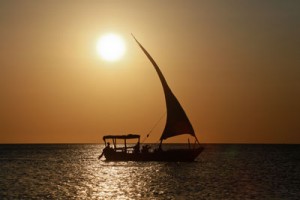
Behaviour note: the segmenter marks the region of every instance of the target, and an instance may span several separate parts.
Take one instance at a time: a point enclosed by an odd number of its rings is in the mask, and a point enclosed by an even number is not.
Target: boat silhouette
[[[200,144],[197,138],[193,128],[185,112],[177,99],[173,93],[168,85],[166,80],[158,66],[152,57],[133,35],[132,35],[134,39],[139,46],[148,58],[154,67],[158,75],[162,85],[164,92],[167,111],[167,117],[165,127],[163,132],[160,138],[160,142],[158,148],[153,150],[154,151],[149,151],[149,146],[145,144],[140,151],[140,135],[135,134],[121,135],[107,135],[103,137],[104,142],[106,146],[103,150],[103,153],[99,157],[99,159],[104,155],[107,161],[180,161],[194,161],[198,155],[202,152],[204,148]],[[195,144],[192,149],[190,143],[188,148],[173,149],[163,150],[162,143],[164,139],[185,134],[189,134],[195,138]],[[127,140],[131,140],[132,139],[138,140],[135,146],[128,146]],[[117,147],[117,140],[123,140],[124,143],[123,147]],[[113,143],[113,147],[111,147],[109,142],[111,139]]]

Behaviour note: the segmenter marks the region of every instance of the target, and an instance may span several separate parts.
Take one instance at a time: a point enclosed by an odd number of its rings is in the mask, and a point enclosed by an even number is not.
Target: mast
[[[132,35],[135,40],[145,54],[148,58],[154,67],[159,77],[164,91],[167,110],[167,118],[165,127],[160,139],[160,146],[164,139],[175,136],[185,134],[189,134],[195,137],[196,140],[198,141],[195,134],[194,130],[185,112],[177,99],[173,93],[168,85],[166,80],[158,66],[154,60],[151,56],[146,50],[138,41],[133,35]]]

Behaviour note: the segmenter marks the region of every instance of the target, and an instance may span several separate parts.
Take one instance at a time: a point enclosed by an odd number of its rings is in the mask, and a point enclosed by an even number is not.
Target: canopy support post
[[[127,152],[127,148],[126,139],[124,139],[124,142],[125,148],[124,149],[126,154]]]

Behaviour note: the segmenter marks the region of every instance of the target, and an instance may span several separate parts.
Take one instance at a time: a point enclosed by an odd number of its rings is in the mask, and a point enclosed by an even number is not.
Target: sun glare
[[[123,40],[119,35],[115,34],[107,34],[103,36],[102,36],[97,43],[97,51],[101,58],[107,61],[116,61],[122,58],[125,52],[125,44]]]

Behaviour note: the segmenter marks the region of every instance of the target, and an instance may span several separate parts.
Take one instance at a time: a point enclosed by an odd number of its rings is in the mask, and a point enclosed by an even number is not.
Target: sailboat
[[[165,97],[166,106],[167,110],[167,117],[165,127],[160,138],[160,142],[158,148],[153,150],[154,151],[149,151],[149,146],[145,145],[140,151],[140,135],[136,134],[120,135],[107,135],[103,137],[104,142],[106,146],[103,150],[103,153],[98,157],[100,158],[104,155],[107,161],[166,161],[185,162],[194,161],[197,157],[204,149],[200,144],[197,138],[194,130],[184,110],[179,102],[173,93],[168,85],[166,80],[158,66],[154,60],[151,56],[136,38],[132,35],[137,44],[148,58],[154,67],[158,75],[162,85]],[[195,144],[193,148],[189,144],[189,148],[179,149],[174,149],[164,150],[162,147],[163,140],[176,136],[185,134],[189,134],[195,138]],[[133,139],[138,141],[135,146],[128,146],[127,140],[131,140]],[[124,142],[123,147],[117,147],[117,140],[123,140]],[[113,147],[111,147],[109,142],[111,139],[113,143]]]

